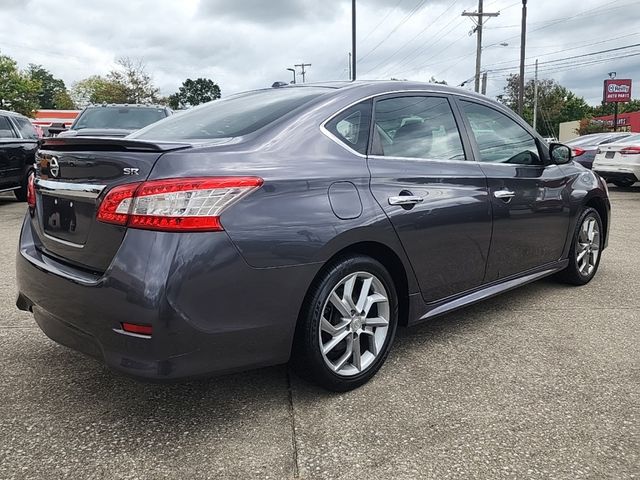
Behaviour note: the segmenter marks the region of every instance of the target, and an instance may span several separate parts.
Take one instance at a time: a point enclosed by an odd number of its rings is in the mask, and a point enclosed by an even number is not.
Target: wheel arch
[[[310,283],[306,291],[303,301],[299,310],[296,326],[296,331],[300,322],[300,318],[307,303],[309,295],[321,275],[338,259],[346,256],[363,255],[368,256],[378,261],[387,269],[393,280],[398,300],[398,324],[405,326],[408,324],[409,311],[409,280],[407,271],[405,266],[399,255],[390,247],[382,243],[374,241],[361,241],[344,247],[337,251],[325,261],[323,266],[319,269]]]

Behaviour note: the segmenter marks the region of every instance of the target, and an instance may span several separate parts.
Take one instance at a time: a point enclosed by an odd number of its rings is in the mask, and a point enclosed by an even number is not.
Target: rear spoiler
[[[42,139],[41,150],[68,151],[90,150],[93,151],[134,151],[163,152],[188,148],[192,147],[192,143],[182,142],[173,142],[151,141],[121,138],[99,137],[55,137]]]

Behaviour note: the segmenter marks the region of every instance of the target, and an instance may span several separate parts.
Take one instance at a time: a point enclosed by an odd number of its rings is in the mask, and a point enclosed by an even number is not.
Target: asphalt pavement
[[[611,188],[613,220],[610,242],[595,279],[584,288],[569,287],[546,279],[412,329],[401,329],[386,365],[368,385],[347,394],[330,394],[293,376],[282,366],[184,384],[165,385],[143,384],[113,374],[97,362],[51,342],[36,326],[31,315],[15,309],[15,252],[25,204],[15,202],[11,195],[0,195],[0,479],[200,479],[317,479],[525,479],[632,479],[640,476],[640,184],[632,189]]]

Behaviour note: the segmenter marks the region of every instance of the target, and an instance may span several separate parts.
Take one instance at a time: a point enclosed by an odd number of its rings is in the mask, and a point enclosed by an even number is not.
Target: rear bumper
[[[621,180],[628,180],[640,181],[640,165],[620,166],[601,166],[596,164],[594,167],[594,171],[603,178],[608,181]]]
[[[34,247],[30,224],[26,222],[23,226],[17,260],[18,308],[32,311],[36,321],[45,334],[57,342],[102,360],[110,369],[138,378],[152,380],[172,380],[197,376],[218,374],[281,363],[288,361],[297,317],[306,289],[317,269],[315,265],[256,270],[245,263],[225,233],[176,234],[129,230],[109,269],[102,276],[84,272],[45,256]],[[154,331],[149,339],[122,332],[121,322],[151,325]]]

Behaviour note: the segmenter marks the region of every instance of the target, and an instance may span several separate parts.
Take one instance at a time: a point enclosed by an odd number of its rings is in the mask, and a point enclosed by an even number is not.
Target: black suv
[[[173,113],[171,109],[165,106],[136,104],[132,105],[119,104],[91,105],[82,110],[69,129],[60,133],[61,137],[78,136],[96,136],[123,137],[133,132],[168,116]]]
[[[38,147],[39,139],[36,131],[29,119],[17,113],[0,110],[0,192],[13,190],[18,200],[27,201],[27,184],[28,178],[33,169],[35,158],[35,153]]]

